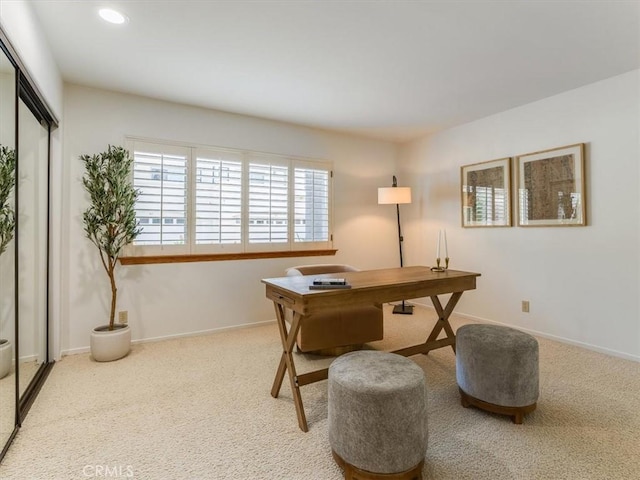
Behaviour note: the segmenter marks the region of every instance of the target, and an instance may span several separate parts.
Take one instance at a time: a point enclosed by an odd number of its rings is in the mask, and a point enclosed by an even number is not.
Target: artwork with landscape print
[[[462,227],[482,227],[511,226],[511,187],[510,158],[504,158],[475,164],[461,167],[462,205]]]
[[[585,199],[584,144],[577,144],[568,146],[524,155],[517,157],[518,226],[586,226]]]

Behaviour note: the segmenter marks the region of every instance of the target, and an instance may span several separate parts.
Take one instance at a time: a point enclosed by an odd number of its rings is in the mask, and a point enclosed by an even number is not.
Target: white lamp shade
[[[411,187],[379,187],[378,190],[378,204],[411,204]]]

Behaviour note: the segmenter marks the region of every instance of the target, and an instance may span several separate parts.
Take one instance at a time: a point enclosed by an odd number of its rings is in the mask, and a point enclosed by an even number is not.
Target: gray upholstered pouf
[[[424,371],[411,360],[396,354],[377,351],[359,351],[344,355],[334,360],[329,369],[328,380],[328,409],[329,439],[335,459],[345,470],[345,478],[367,478],[367,473],[388,474],[404,474],[403,478],[420,478],[428,441],[426,390]]]
[[[522,423],[523,415],[535,410],[539,394],[539,359],[538,342],[533,336],[515,329],[503,326],[474,324],[460,327],[456,334],[456,375],[462,398],[463,406],[473,405],[486,410],[512,416],[515,423]]]

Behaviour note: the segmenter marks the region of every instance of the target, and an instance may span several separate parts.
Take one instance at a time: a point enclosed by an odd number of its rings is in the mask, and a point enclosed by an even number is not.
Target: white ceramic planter
[[[0,378],[4,377],[10,373],[12,364],[12,345],[9,341],[4,339],[0,339]]]
[[[131,331],[129,325],[114,324],[114,330],[108,330],[108,326],[104,326],[96,327],[91,333],[90,342],[91,354],[94,360],[100,362],[106,362],[116,360],[125,356],[129,353],[131,346]]]

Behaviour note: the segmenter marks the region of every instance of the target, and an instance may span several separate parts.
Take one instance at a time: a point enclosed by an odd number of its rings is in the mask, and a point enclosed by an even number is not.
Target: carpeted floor
[[[338,480],[343,476],[331,457],[327,436],[327,406],[326,381],[306,386],[301,390],[310,429],[308,433],[300,432],[286,377],[278,400],[269,394],[281,350],[276,324],[204,336],[135,345],[129,357],[113,363],[95,363],[86,355],[69,356],[57,363],[0,468],[1,479],[80,479],[87,478],[186,479],[211,479]],[[425,479],[477,480],[486,479],[640,479],[640,364],[539,338],[541,385],[538,409],[526,417],[523,425],[514,425],[509,418],[461,407],[455,379],[455,358],[450,348],[412,357],[425,371],[429,393],[429,441],[424,472]],[[424,341],[436,318],[433,310],[417,308],[414,316],[392,316],[386,307],[385,340],[372,345],[377,348],[395,348]],[[331,361],[298,354],[297,365],[300,373]],[[453,318],[454,330],[465,321]]]

